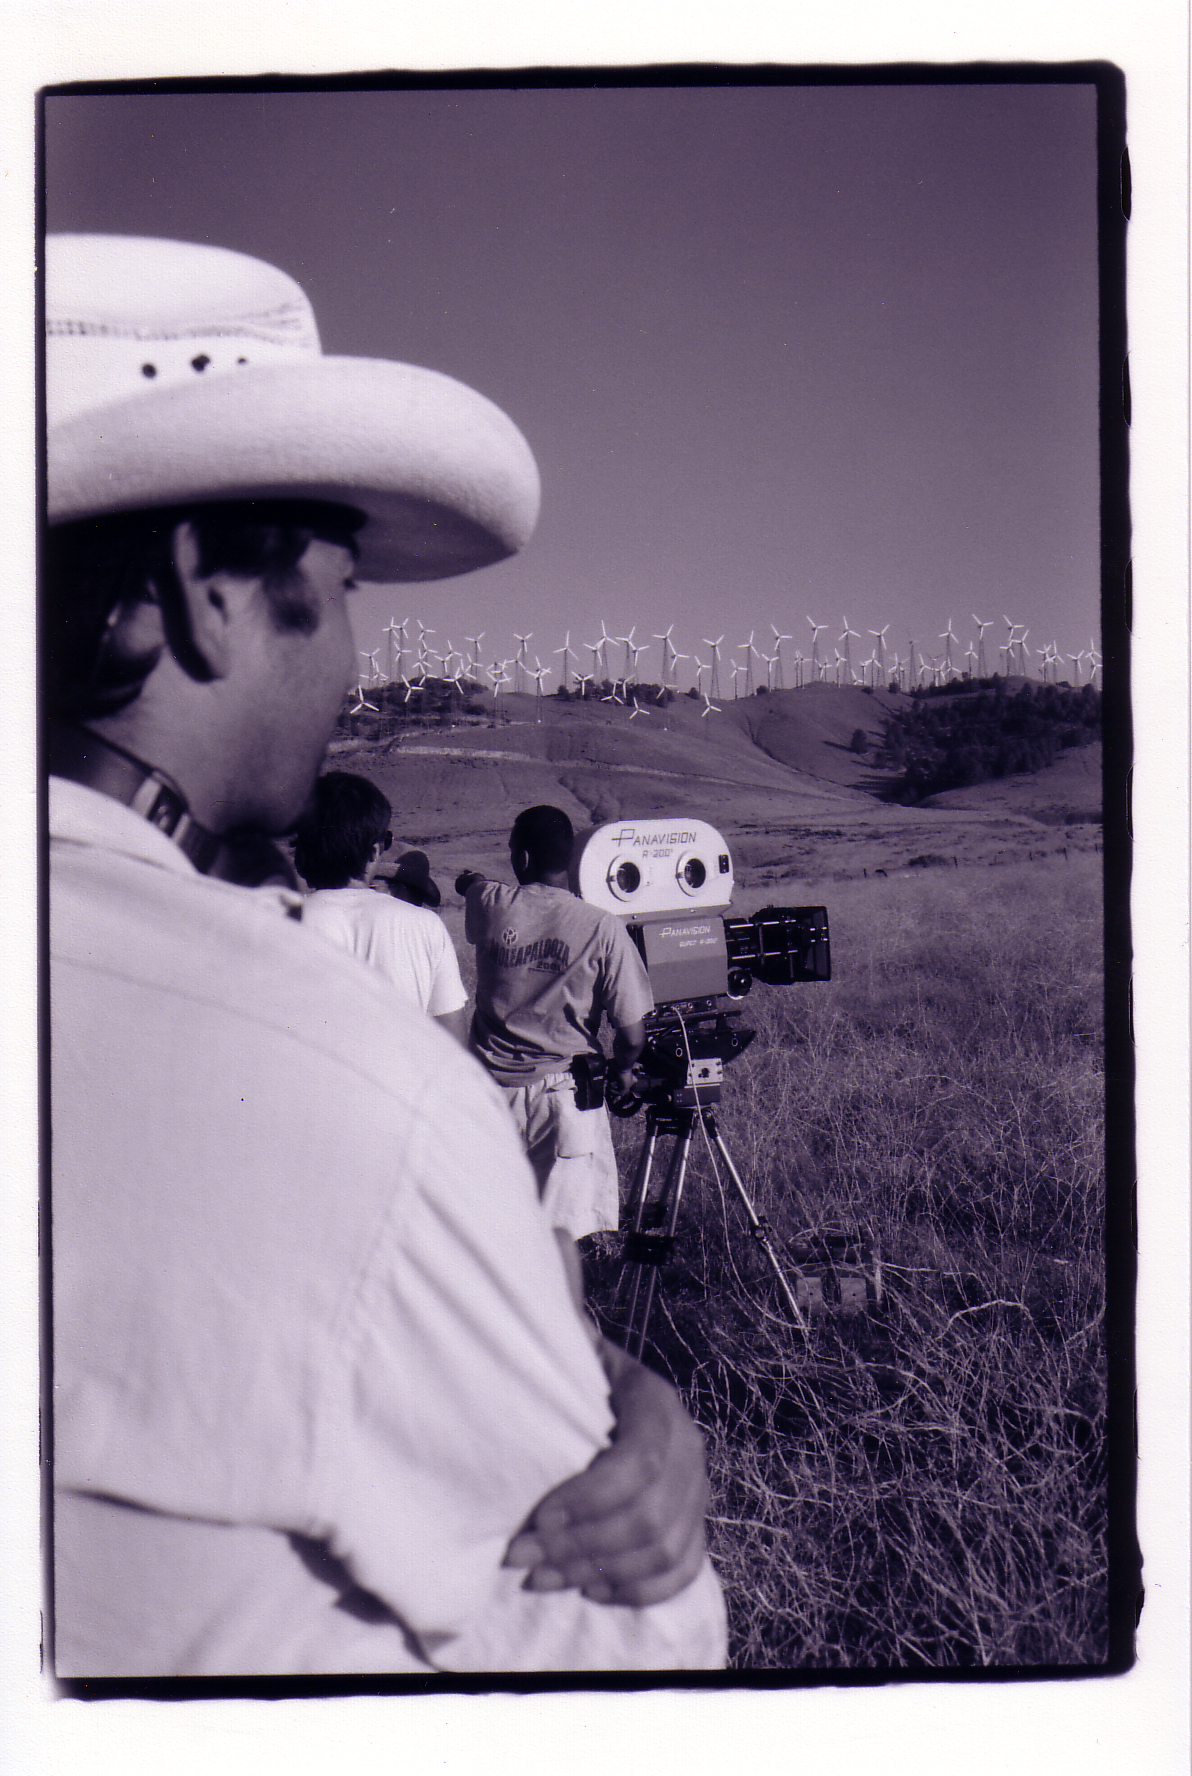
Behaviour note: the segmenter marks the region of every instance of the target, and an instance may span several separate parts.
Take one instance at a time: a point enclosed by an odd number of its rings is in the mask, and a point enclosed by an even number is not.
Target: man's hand
[[[644,1021],[640,1020],[632,1024],[614,1028],[612,1053],[610,1067],[610,1082],[614,1092],[624,1097],[634,1089],[634,1066],[645,1048],[646,1034]]]
[[[577,1587],[590,1601],[643,1607],[677,1595],[696,1575],[704,1557],[704,1520],[709,1496],[702,1435],[689,1417],[671,1385],[604,1340],[601,1351],[616,1420],[612,1446],[598,1454],[584,1472],[564,1482],[541,1500],[506,1554],[505,1565],[528,1569],[525,1588],[539,1593]]]
[[[457,875],[455,882],[455,892],[462,897],[466,897],[469,889],[477,883],[486,880],[481,871],[466,870]]]

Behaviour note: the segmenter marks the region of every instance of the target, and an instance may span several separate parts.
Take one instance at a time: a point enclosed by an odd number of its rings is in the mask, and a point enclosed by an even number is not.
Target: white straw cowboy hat
[[[51,524],[125,511],[228,500],[315,499],[350,505],[365,513],[357,574],[372,581],[424,581],[457,574],[501,560],[522,548],[533,530],[539,503],[539,478],[529,447],[515,425],[490,401],[444,374],[392,361],[322,355],[314,316],[304,292],[286,273],[238,252],[190,243],[118,236],[60,235],[46,237],[46,368],[48,513]]]

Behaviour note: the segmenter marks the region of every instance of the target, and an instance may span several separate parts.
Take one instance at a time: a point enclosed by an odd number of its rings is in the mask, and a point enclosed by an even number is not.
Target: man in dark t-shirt
[[[598,1031],[605,1016],[613,1028],[612,1083],[626,1089],[645,1038],[643,1020],[654,1004],[647,971],[620,920],[576,898],[567,883],[574,833],[567,815],[555,807],[534,807],[518,815],[509,838],[516,889],[472,874],[461,877],[457,886],[466,896],[465,935],[476,949],[477,981],[471,1047],[503,1089],[525,1140],[542,1199],[554,1225],[576,1237],[617,1227],[620,1194],[606,1110],[579,1110],[571,1066],[576,1056],[600,1053]]]

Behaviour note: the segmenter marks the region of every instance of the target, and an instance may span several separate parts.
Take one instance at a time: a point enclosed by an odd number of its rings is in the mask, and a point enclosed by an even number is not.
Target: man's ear
[[[196,677],[208,681],[228,676],[233,658],[235,620],[254,589],[251,579],[223,572],[205,575],[200,572],[200,549],[192,523],[183,520],[175,528],[171,542],[171,554],[180,596],[180,607],[174,615],[181,625],[181,633],[170,633],[170,643],[182,664]]]

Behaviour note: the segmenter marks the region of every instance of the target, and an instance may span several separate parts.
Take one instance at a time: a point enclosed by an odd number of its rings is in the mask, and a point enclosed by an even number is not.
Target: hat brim
[[[536,464],[523,435],[501,410],[477,392],[440,373],[386,360],[320,357],[246,368],[203,381],[142,391],[126,401],[85,412],[47,431],[48,520],[58,523],[118,512],[217,501],[264,499],[315,499],[351,505],[364,513],[358,576],[375,582],[424,581],[460,574],[503,560],[526,544],[536,521],[541,494]]]

